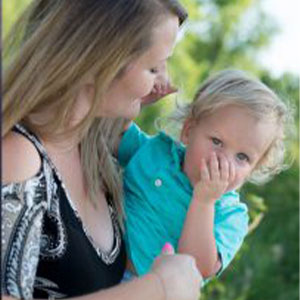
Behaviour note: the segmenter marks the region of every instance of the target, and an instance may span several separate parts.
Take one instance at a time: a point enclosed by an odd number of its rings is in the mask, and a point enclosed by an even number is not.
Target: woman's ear
[[[193,123],[191,119],[186,119],[184,123],[181,131],[180,140],[183,144],[188,145],[189,143],[189,138],[191,130],[192,126],[193,128]]]

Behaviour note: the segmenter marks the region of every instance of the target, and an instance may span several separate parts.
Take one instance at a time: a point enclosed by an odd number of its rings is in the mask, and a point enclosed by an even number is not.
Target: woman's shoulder
[[[11,131],[2,139],[2,184],[22,182],[36,175],[40,169],[42,163],[40,155],[34,144],[31,141],[21,134]]]

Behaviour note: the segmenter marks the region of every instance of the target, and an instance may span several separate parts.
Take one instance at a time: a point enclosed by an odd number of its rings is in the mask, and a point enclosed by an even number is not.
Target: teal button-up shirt
[[[126,217],[125,224],[126,228],[125,239],[128,254],[139,276],[149,271],[154,260],[161,252],[162,248],[166,242],[172,243],[176,252],[186,216],[192,196],[193,189],[187,176],[182,172],[181,167],[185,153],[185,146],[162,132],[154,136],[150,136],[141,131],[136,124],[132,123],[121,139],[118,154],[118,159],[124,170],[125,213]],[[218,252],[222,262],[222,267],[221,271],[225,269],[238,251],[248,230],[248,214],[246,205],[240,202],[238,193],[233,191],[225,194],[215,202],[214,233]]]

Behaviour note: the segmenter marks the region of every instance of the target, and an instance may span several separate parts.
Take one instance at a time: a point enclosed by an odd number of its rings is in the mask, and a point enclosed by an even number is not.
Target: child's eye
[[[223,142],[222,144],[222,141],[217,138],[214,138],[213,136],[212,140],[213,144],[217,146],[222,146]]]
[[[235,156],[237,156],[238,160],[242,161],[246,161],[249,162],[250,160],[248,156],[244,153],[239,153]]]

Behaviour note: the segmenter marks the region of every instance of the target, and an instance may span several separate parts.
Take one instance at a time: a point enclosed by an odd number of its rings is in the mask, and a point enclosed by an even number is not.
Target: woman
[[[3,165],[2,212],[3,216],[2,243],[2,294],[18,298],[65,298],[81,296],[86,299],[197,299],[201,277],[196,268],[194,259],[184,255],[164,255],[159,258],[148,275],[110,289],[121,281],[125,267],[125,255],[121,232],[123,215],[122,211],[121,178],[113,156],[125,119],[132,119],[138,115],[143,97],[156,90],[155,86],[164,72],[166,60],[171,54],[179,26],[187,16],[184,10],[176,0],[83,0],[79,1],[61,0],[34,0],[21,18],[11,35],[12,40],[6,44],[7,49],[18,49],[7,61],[3,89],[3,122],[2,157]]]

